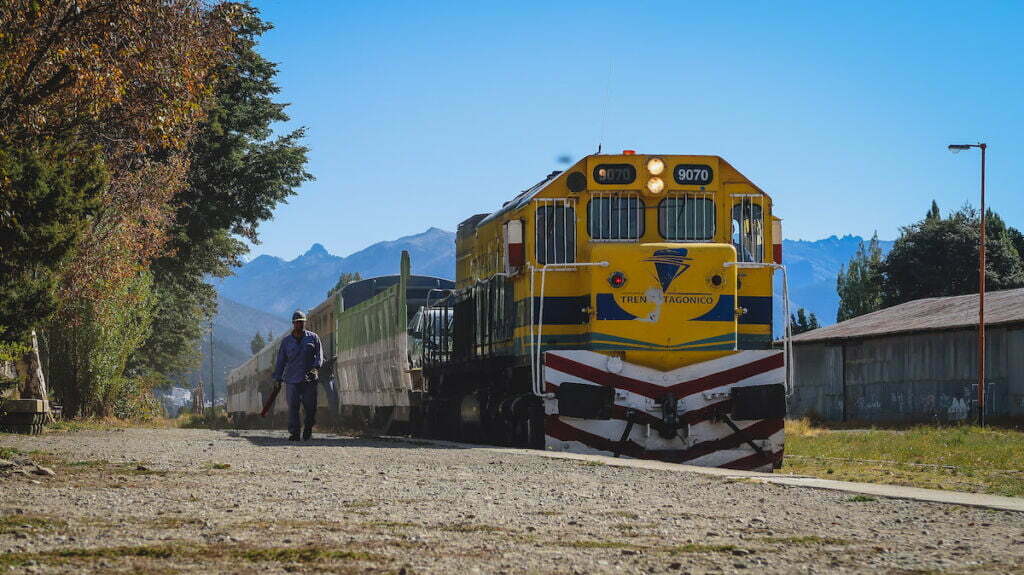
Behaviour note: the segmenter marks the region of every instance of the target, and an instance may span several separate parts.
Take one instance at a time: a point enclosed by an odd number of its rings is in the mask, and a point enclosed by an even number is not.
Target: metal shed
[[[900,422],[960,421],[975,414],[977,391],[977,294],[911,301],[793,337],[794,389],[788,408],[792,417],[813,416],[829,421]],[[986,293],[986,416],[1024,416],[1024,288]]]

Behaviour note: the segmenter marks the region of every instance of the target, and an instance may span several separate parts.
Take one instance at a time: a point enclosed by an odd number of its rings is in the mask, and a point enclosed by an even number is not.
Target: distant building
[[[978,295],[921,299],[891,307],[793,337],[794,367],[794,390],[788,405],[791,417],[816,416],[828,421],[900,422],[959,421],[976,415]],[[1024,416],[1024,288],[986,293],[986,416]]]

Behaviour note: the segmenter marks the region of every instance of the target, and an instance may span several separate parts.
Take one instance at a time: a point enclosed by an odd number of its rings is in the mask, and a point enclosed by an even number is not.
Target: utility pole
[[[978,419],[979,426],[985,426],[985,368],[986,356],[984,308],[986,285],[986,223],[985,180],[986,158],[987,144],[980,142],[976,144],[965,144],[949,145],[948,148],[951,152],[955,153],[972,148],[979,148],[981,152],[981,197],[979,233],[979,288],[978,329],[978,371],[977,400],[979,408]]]
[[[210,324],[210,364],[211,386],[211,413],[215,411],[215,380],[214,357],[214,323],[211,317]]]

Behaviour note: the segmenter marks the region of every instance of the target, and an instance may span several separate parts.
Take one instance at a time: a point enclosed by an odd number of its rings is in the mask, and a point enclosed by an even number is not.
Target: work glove
[[[305,377],[306,382],[314,382],[318,380],[318,371],[315,367],[306,372]]]

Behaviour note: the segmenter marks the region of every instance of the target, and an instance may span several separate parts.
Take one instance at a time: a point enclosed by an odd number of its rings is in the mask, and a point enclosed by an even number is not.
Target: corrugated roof
[[[827,340],[841,340],[899,333],[956,329],[976,326],[978,318],[978,294],[921,299],[901,304],[792,337],[793,343],[802,343]],[[985,300],[985,326],[1011,323],[1024,323],[1024,288],[987,292]]]

